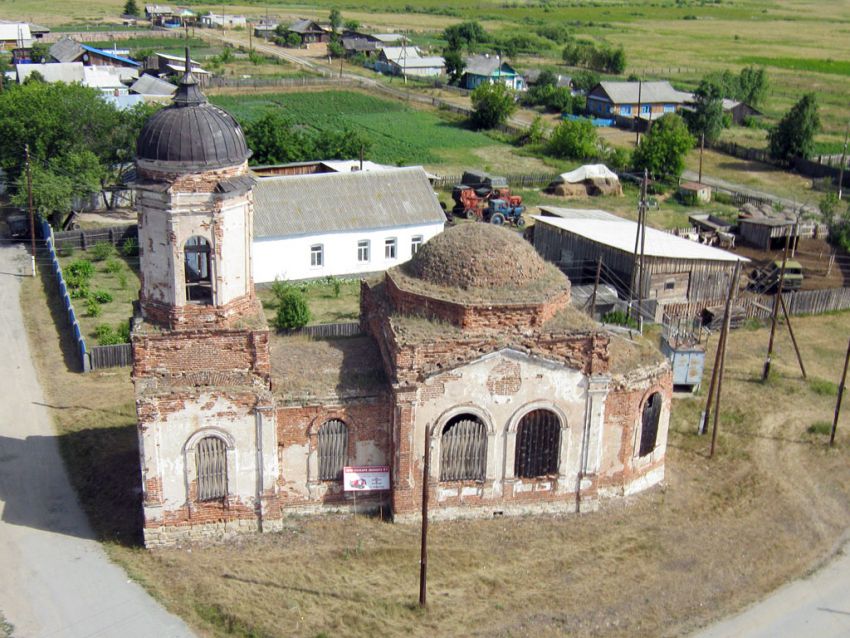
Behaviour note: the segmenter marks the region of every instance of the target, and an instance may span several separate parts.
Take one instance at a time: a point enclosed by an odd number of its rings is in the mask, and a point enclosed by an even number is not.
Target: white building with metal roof
[[[254,189],[253,277],[257,284],[276,280],[294,280],[353,275],[381,271],[409,260],[420,246],[444,230],[445,216],[424,170],[420,166],[385,170],[270,177],[260,179]]]

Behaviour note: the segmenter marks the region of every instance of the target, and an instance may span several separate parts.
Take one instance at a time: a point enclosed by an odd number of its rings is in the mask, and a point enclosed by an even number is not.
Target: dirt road
[[[193,636],[184,623],[164,610],[119,568],[110,562],[93,535],[66,475],[52,424],[31,359],[19,303],[19,289],[22,276],[29,273],[29,260],[22,246],[0,244],[0,363],[0,611],[14,628],[13,636],[32,638],[82,638],[116,636],[124,638],[164,638]]]

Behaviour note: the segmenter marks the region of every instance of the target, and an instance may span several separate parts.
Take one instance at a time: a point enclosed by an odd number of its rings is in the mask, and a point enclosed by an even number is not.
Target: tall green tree
[[[460,81],[466,66],[466,64],[460,51],[456,49],[445,49],[443,55],[446,72],[449,77],[449,82],[452,84],[456,84]]]
[[[705,136],[705,142],[712,142],[719,138],[723,128],[722,90],[718,85],[708,80],[703,79],[694,93],[694,101],[693,110],[685,112],[685,120],[691,133],[698,139],[701,135]]]
[[[139,8],[137,4],[136,0],[126,0],[124,7],[124,15],[131,16],[139,16]]]
[[[741,70],[737,80],[737,93],[734,97],[752,106],[757,106],[761,104],[766,97],[769,86],[769,81],[767,73],[764,68],[756,67],[746,67]]]
[[[596,130],[588,120],[580,120],[574,121],[564,120],[554,130],[546,146],[547,153],[559,158],[574,159],[589,159],[596,158],[599,154],[599,140]]]
[[[802,97],[768,133],[768,150],[771,157],[781,161],[788,161],[796,157],[806,158],[814,153],[814,137],[820,129],[820,121],[816,96],[812,93],[808,93]]]
[[[336,8],[331,8],[329,15],[329,20],[333,34],[337,34],[338,33],[343,22],[343,19],[340,11]]]
[[[482,26],[477,21],[469,21],[453,25],[444,29],[443,34],[443,38],[447,43],[448,48],[454,50],[461,50],[465,48],[471,51],[475,49],[477,44],[483,43],[488,41],[488,35]]]
[[[648,132],[642,138],[634,152],[633,163],[636,169],[647,169],[653,177],[678,178],[684,169],[684,157],[693,146],[695,141],[681,117],[676,114],[670,113],[664,115],[656,121],[652,123]]]
[[[517,108],[513,91],[501,83],[490,84],[484,83],[474,89],[471,95],[473,109],[472,120],[473,125],[479,129],[489,129],[494,128],[505,122]]]

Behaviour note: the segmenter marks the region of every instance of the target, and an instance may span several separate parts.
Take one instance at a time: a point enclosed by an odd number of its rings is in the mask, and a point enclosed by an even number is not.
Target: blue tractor
[[[497,225],[501,225],[508,223],[519,228],[525,227],[525,220],[522,215],[526,208],[517,201],[509,201],[515,199],[519,201],[520,197],[512,198],[510,200],[502,199],[490,199],[484,213],[484,220]]]

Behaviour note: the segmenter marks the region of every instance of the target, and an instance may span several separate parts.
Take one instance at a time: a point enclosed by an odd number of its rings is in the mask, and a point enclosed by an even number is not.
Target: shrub
[[[637,329],[638,325],[637,322],[625,312],[621,310],[615,310],[602,315],[602,322],[605,323],[624,326]]]
[[[102,313],[102,309],[100,305],[97,301],[93,296],[88,296],[86,303],[86,309],[88,316],[93,317],[97,317]]]
[[[66,283],[70,289],[69,292],[71,299],[84,299],[88,298],[89,294],[88,286],[86,282],[75,286],[71,286],[66,278]]]
[[[827,435],[831,434],[832,426],[830,422],[821,420],[814,423],[807,428],[807,432],[811,434],[816,434]]]
[[[115,254],[115,248],[110,242],[99,242],[92,246],[89,250],[94,261],[103,261]]]
[[[97,290],[92,292],[90,296],[99,304],[104,304],[112,302],[113,298],[112,294],[107,291]]]
[[[122,262],[116,259],[107,259],[105,263],[104,270],[108,273],[113,274],[117,274],[123,270],[123,266]]]
[[[131,237],[131,238],[126,239],[121,248],[121,252],[125,257],[129,257],[138,256],[139,250],[138,242],[135,238]]]
[[[311,313],[303,294],[298,290],[292,287],[288,287],[279,298],[279,303],[277,312],[274,323],[275,327],[279,330],[291,330],[303,327],[311,320]]]
[[[561,158],[589,159],[598,156],[598,138],[596,130],[588,120],[578,120],[574,121],[564,120],[553,131],[546,148],[548,154]]]
[[[100,324],[95,329],[95,334],[99,345],[114,345],[126,343],[130,341],[129,335],[130,331],[129,326],[129,322],[123,322],[115,329],[111,326],[107,324]]]
[[[332,288],[334,297],[337,298],[340,296],[342,283],[340,279],[336,277],[328,275],[325,280],[326,284]]]
[[[79,259],[70,263],[65,269],[65,274],[71,277],[77,277],[83,281],[86,281],[91,278],[94,273],[94,267],[92,263],[85,259]]]

